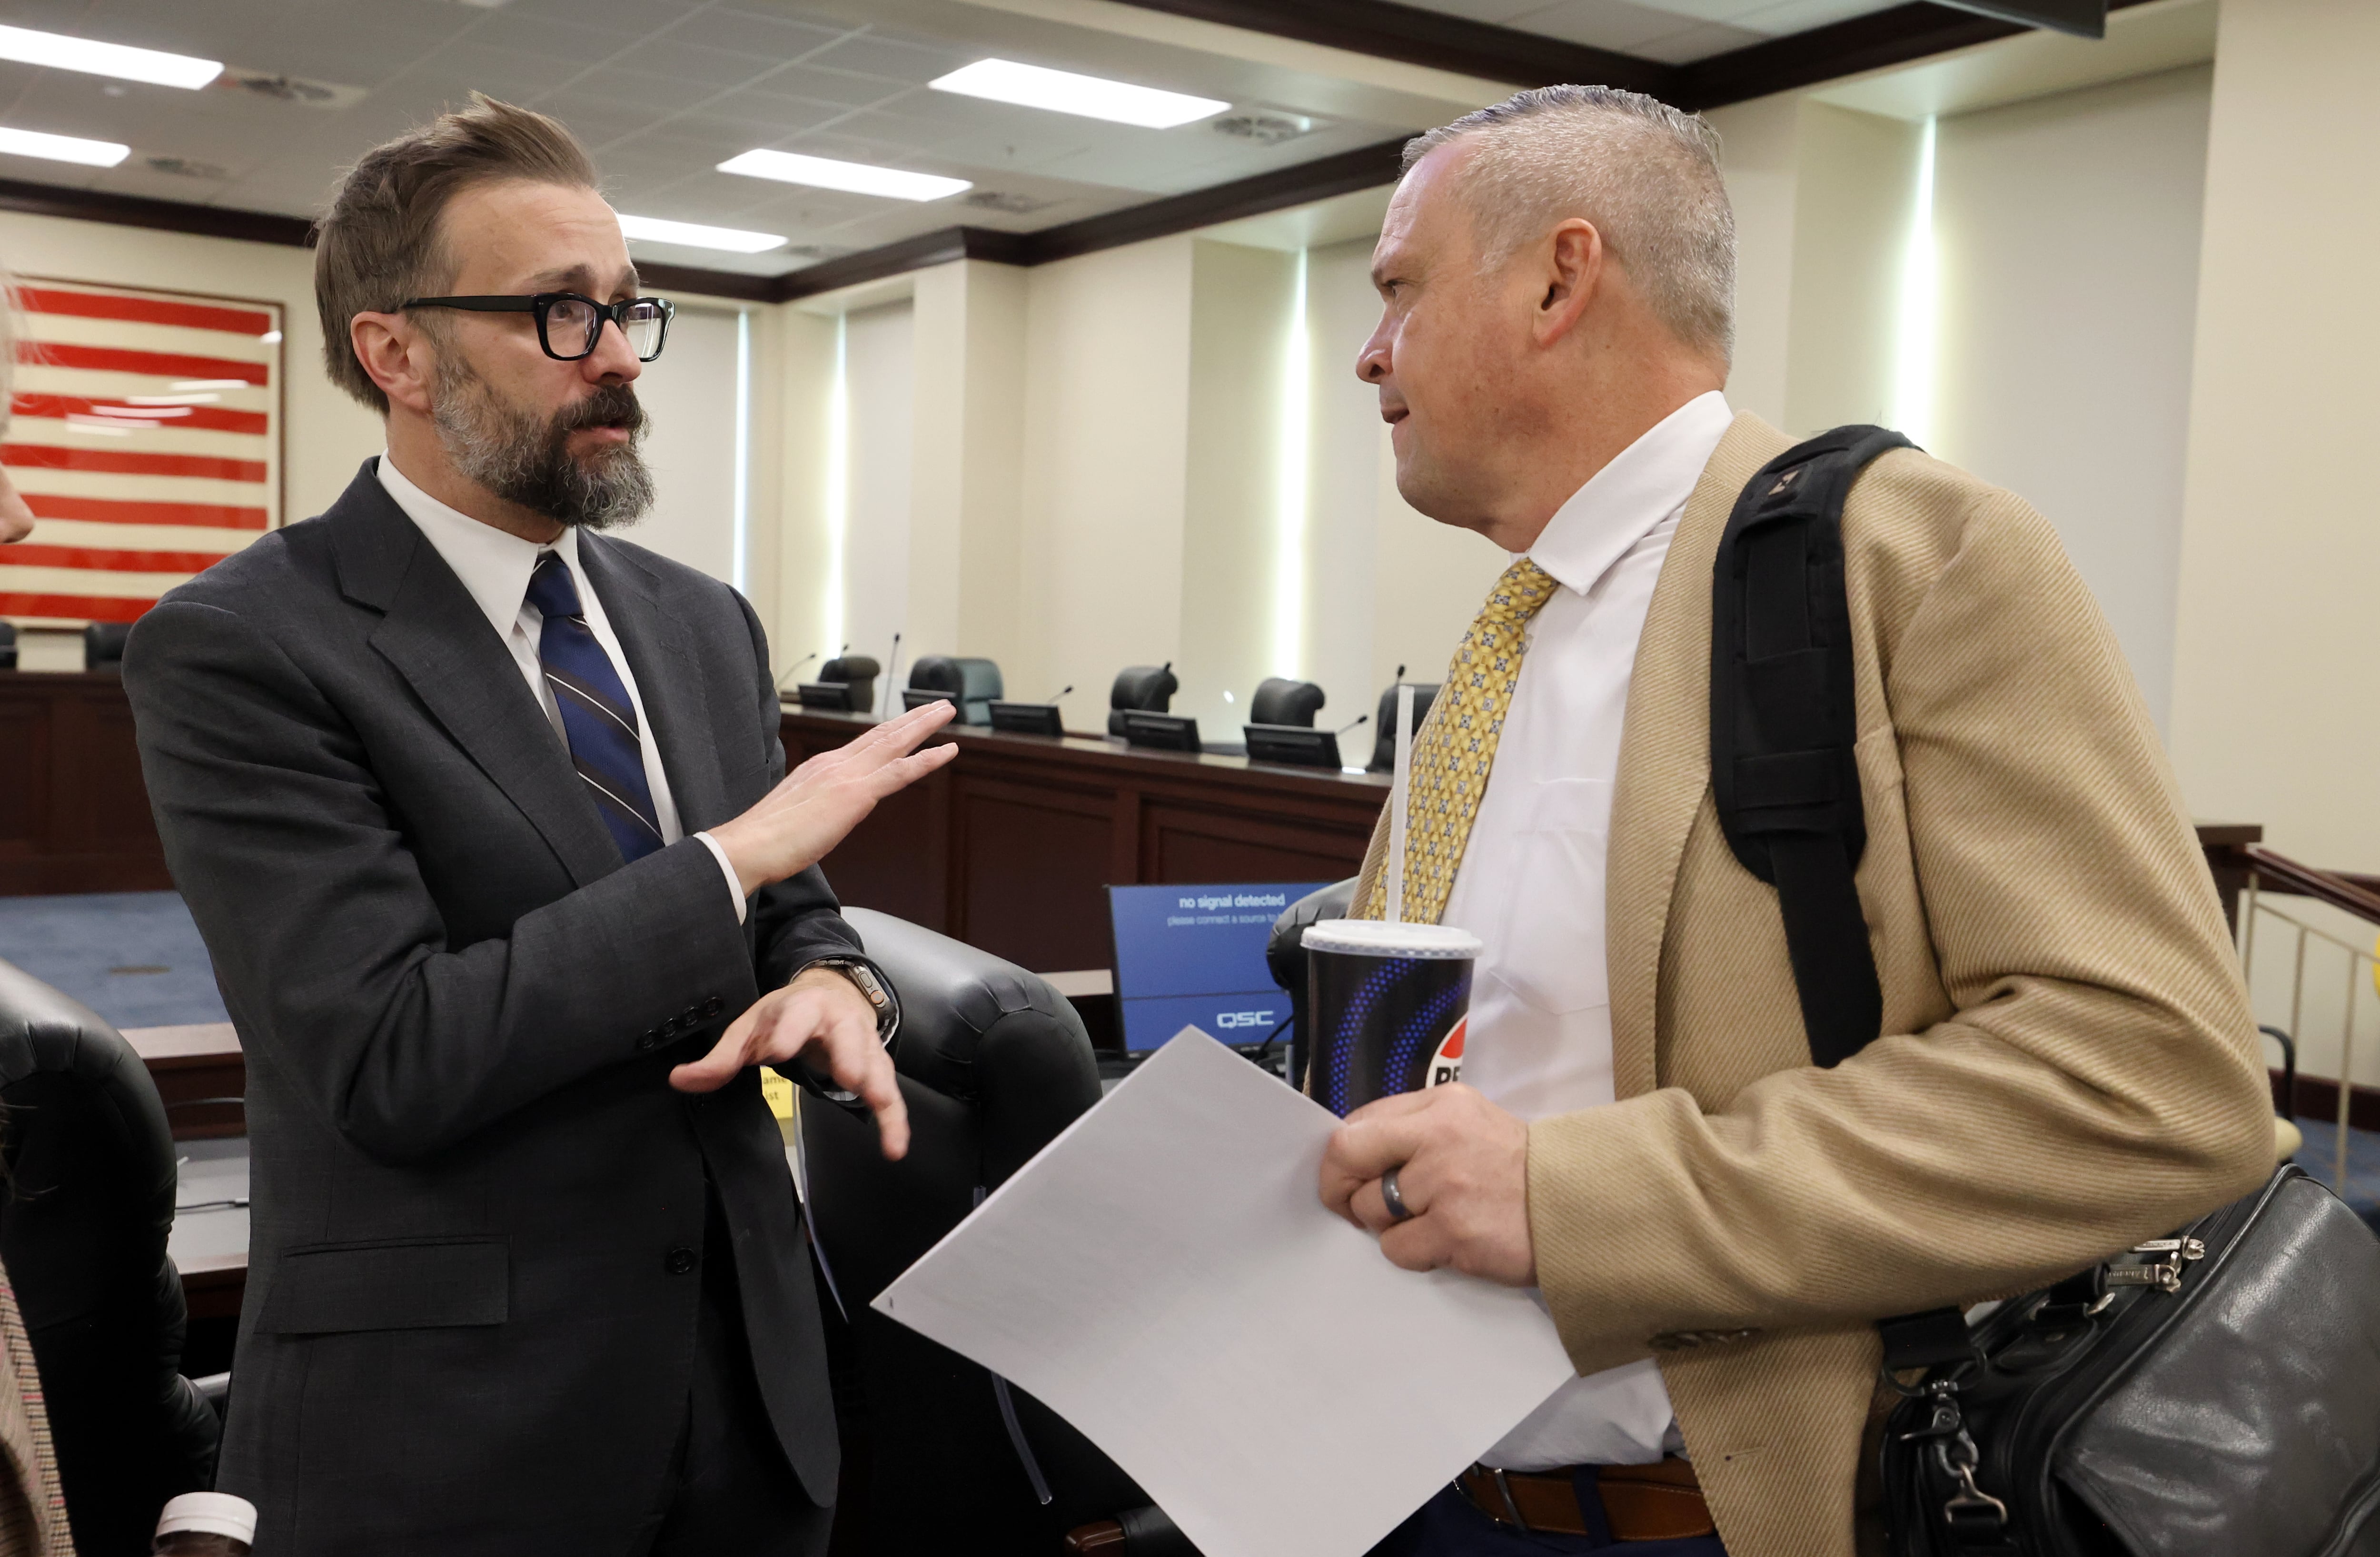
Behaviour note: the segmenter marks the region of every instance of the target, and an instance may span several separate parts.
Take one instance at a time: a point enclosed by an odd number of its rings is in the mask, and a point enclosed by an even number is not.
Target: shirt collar
[[[1583,595],[1643,538],[1684,505],[1734,417],[1720,391],[1709,391],[1687,402],[1646,432],[1593,476],[1556,511],[1527,554],[1565,589]]]
[[[430,495],[398,469],[393,458],[384,452],[378,461],[378,478],[383,489],[414,523],[466,588],[501,638],[508,639],[522,609],[530,578],[541,553],[550,550],[559,553],[575,576],[578,574],[576,528],[565,526],[562,535],[549,545],[530,541],[478,520]]]

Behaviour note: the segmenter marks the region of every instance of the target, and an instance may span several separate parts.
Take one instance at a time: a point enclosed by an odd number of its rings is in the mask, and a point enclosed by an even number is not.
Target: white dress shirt
[[[635,711],[639,729],[642,763],[664,847],[685,836],[660,752],[630,664],[579,559],[577,529],[566,526],[554,542],[543,546],[482,523],[431,496],[398,469],[386,452],[377,461],[379,482],[455,574],[504,642],[566,751],[567,736],[540,657],[543,615],[527,600],[527,588],[543,552],[558,553],[573,578],[588,627],[613,663]],[[746,918],[747,903],[740,881],[719,843],[708,832],[695,834],[710,848],[726,879],[739,923]]]
[[[1534,620],[1489,775],[1442,918],[1481,937],[1462,1079],[1524,1120],[1609,1104],[1615,1098],[1606,961],[1606,851],[1628,690],[1654,587],[1685,503],[1733,418],[1721,394],[1712,391],[1681,407],[1597,473],[1556,512],[1528,553],[1560,587]],[[1571,1381],[1482,1458],[1487,1465],[1517,1471],[1581,1464],[1646,1464],[1680,1448],[1670,1400],[1655,1362],[1647,1359]]]

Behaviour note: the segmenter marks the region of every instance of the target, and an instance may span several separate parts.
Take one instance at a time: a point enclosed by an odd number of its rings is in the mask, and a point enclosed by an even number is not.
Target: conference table
[[[1014,735],[953,725],[944,734],[961,751],[954,762],[880,804],[824,864],[830,882],[844,902],[894,915],[956,938],[1037,972],[1107,968],[1112,958],[1105,889],[1108,885],[1334,881],[1355,874],[1389,789],[1388,775],[1272,765],[1238,756],[1134,748],[1102,736]],[[792,764],[846,743],[877,723],[872,716],[785,708],[782,736]]]

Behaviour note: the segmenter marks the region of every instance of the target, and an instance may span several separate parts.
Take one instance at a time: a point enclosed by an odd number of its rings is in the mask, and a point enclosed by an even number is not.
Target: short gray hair
[[[1492,270],[1564,219],[1583,216],[1597,228],[1608,250],[1645,294],[1658,317],[1683,342],[1726,358],[1731,353],[1735,252],[1734,221],[1720,170],[1719,137],[1704,120],[1642,94],[1602,86],[1560,85],[1525,91],[1410,140],[1402,152],[1405,172],[1438,147],[1463,140],[1475,148],[1457,190],[1472,211],[1486,268]]]

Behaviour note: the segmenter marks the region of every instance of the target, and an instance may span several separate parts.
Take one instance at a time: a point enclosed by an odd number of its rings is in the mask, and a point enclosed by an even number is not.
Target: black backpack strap
[[[1849,489],[1866,466],[1888,449],[1913,445],[1898,432],[1851,425],[1806,441],[1769,462],[1744,486],[1719,544],[1714,573],[1710,748],[1717,813],[1732,851],[1748,870],[1775,886],[1814,1063],[1831,1067],[1876,1037],[1881,1020],[1880,985],[1852,878],[1866,841],[1855,754],[1856,715],[1840,517]]]

